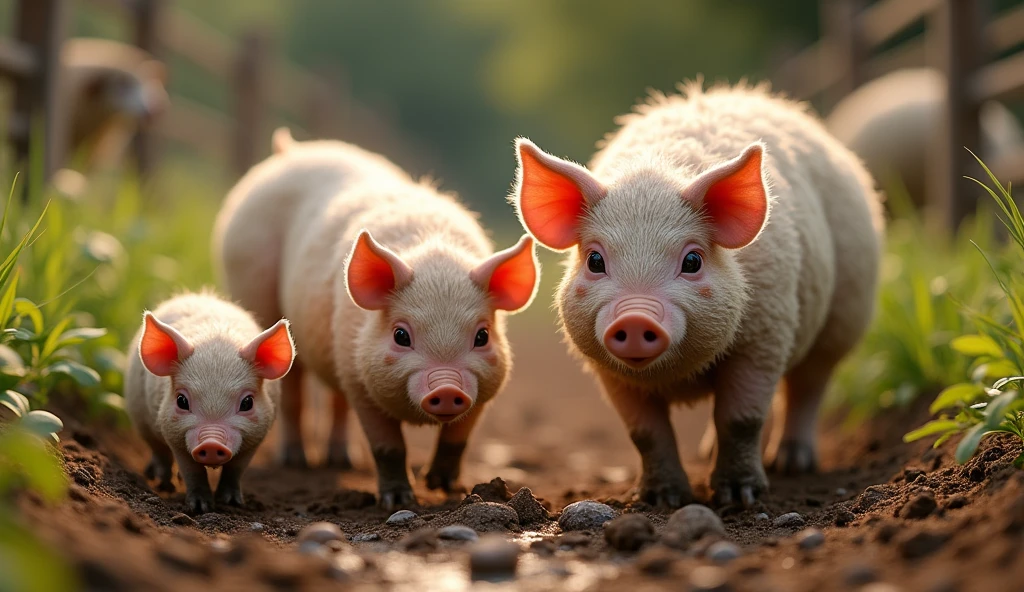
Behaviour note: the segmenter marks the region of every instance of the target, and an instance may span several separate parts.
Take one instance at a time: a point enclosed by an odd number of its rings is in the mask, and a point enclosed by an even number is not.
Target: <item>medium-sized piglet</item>
[[[524,225],[542,245],[570,252],[557,298],[560,321],[574,348],[583,355],[626,425],[643,462],[639,496],[651,504],[678,506],[691,502],[693,493],[681,464],[669,414],[669,404],[713,396],[718,455],[710,483],[718,502],[750,504],[770,486],[760,457],[762,429],[777,385],[784,383],[785,418],[772,463],[782,473],[803,473],[816,469],[816,416],[834,368],[858,342],[873,314],[883,223],[872,179],[857,158],[830,135],[802,105],[769,94],[764,88],[720,87],[706,92],[694,83],[681,96],[657,97],[621,120],[622,128],[607,138],[587,168],[544,152],[525,138],[517,142],[519,167],[513,199]]]
[[[125,387],[126,406],[131,420],[154,453],[145,476],[158,479],[160,490],[172,490],[172,462],[176,462],[186,487],[186,505],[194,513],[211,511],[215,499],[208,481],[207,468],[222,468],[215,502],[236,505],[244,503],[239,479],[274,421],[281,385],[275,381],[288,373],[295,355],[287,320],[282,319],[263,332],[247,311],[210,293],[178,295],[143,315],[143,324],[131,344]]]

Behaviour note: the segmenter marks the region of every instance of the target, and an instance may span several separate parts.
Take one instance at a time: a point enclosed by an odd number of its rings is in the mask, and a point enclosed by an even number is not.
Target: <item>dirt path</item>
[[[554,520],[521,527],[490,505],[497,519],[475,523],[479,530],[493,529],[522,547],[516,579],[491,585],[507,589],[551,590],[690,589],[715,590],[857,590],[870,580],[896,584],[880,590],[1024,590],[1024,564],[1018,552],[1024,539],[1024,475],[1010,466],[1020,447],[1008,439],[988,440],[978,458],[962,468],[954,464],[950,445],[936,451],[899,442],[913,418],[889,417],[851,436],[832,431],[823,435],[825,473],[810,479],[773,478],[773,489],[752,512],[721,511],[728,539],[740,546],[743,555],[718,567],[702,555],[707,545],[699,542],[680,550],[655,542],[634,553],[610,548],[599,530],[563,534]],[[67,419],[63,445],[74,485],[69,500],[57,508],[44,508],[27,496],[22,503],[28,522],[78,568],[86,590],[229,590],[336,589],[341,581],[356,589],[461,590],[471,586],[466,562],[472,543],[436,539],[436,528],[476,516],[459,497],[448,500],[417,485],[419,518],[399,526],[384,525],[389,514],[373,507],[374,481],[364,443],[355,449],[355,472],[281,470],[270,466],[265,455],[246,475],[247,508],[191,518],[182,514],[183,494],[155,495],[140,476],[148,452],[133,436]],[[512,494],[526,485],[555,516],[566,503],[589,498],[606,502],[618,512],[644,514],[663,535],[668,514],[627,503],[639,461],[616,415],[598,396],[593,383],[566,354],[553,329],[514,330],[511,339],[518,343],[516,376],[475,434],[464,471],[464,483],[475,484],[502,477]],[[692,481],[705,482],[709,468],[692,457],[704,425],[705,409],[677,411],[676,429]],[[299,554],[295,538],[303,527],[318,520],[337,523],[350,539],[336,550]],[[797,511],[807,524],[824,531],[824,544],[805,550],[797,543],[799,527],[776,526],[775,517]],[[411,464],[418,473],[432,450],[431,432],[419,429],[409,431]],[[496,500],[493,487],[478,490]]]

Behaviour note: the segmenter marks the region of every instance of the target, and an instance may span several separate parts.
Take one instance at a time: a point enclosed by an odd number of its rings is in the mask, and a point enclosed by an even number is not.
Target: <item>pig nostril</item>
[[[206,450],[202,450],[199,452],[199,456],[204,457],[205,457],[207,453]]]
[[[657,335],[652,331],[646,331],[643,335],[645,340],[648,342],[652,342],[656,341],[657,337]]]
[[[435,396],[430,399],[429,403],[434,406],[440,405],[441,401],[439,397]]]
[[[457,398],[453,401],[456,406],[460,406],[463,405],[463,401],[461,398]]]
[[[622,342],[625,342],[627,338],[627,333],[623,330],[618,330],[620,331],[616,332],[614,336],[615,340]]]
[[[224,452],[222,450],[218,450],[217,453],[217,454],[219,457],[223,457],[224,456]]]

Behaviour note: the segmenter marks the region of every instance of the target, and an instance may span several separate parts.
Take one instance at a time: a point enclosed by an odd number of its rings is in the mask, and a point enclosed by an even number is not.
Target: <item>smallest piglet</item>
[[[217,503],[241,505],[243,500],[239,479],[274,421],[280,390],[279,379],[289,372],[295,354],[287,320],[281,320],[263,332],[248,312],[209,293],[178,295],[143,315],[143,324],[132,342],[125,382],[126,407],[131,420],[154,453],[145,476],[159,479],[160,490],[172,490],[172,461],[176,461],[186,488],[186,505],[194,514],[211,511],[215,499],[208,480],[207,468],[222,468],[216,495]]]

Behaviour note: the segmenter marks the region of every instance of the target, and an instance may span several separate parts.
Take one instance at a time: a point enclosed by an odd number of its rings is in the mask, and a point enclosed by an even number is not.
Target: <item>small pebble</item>
[[[848,491],[844,488],[840,487],[835,490],[835,494],[840,497],[845,497],[848,493]]]
[[[679,555],[663,545],[655,545],[649,547],[638,554],[636,561],[637,568],[644,573],[652,575],[662,575],[668,573],[679,559]]]
[[[312,540],[308,540],[301,542],[298,546],[299,553],[306,555],[316,555],[326,557],[328,553],[327,549],[319,542]]]
[[[612,520],[616,517],[616,511],[608,505],[590,500],[571,503],[563,509],[558,521],[562,531],[587,530],[596,530],[601,528],[605,522]]]
[[[333,540],[345,540],[345,535],[337,525],[329,522],[316,522],[305,527],[300,531],[297,537],[297,541],[300,545],[305,542],[312,542],[316,544],[321,545]]]
[[[265,527],[262,523],[258,522],[252,522],[249,527],[251,531],[258,532],[263,531]]]
[[[519,546],[506,540],[500,536],[486,536],[476,542],[470,550],[469,559],[471,576],[472,580],[486,579],[484,580],[514,578],[518,563],[520,551]]]
[[[961,494],[957,494],[947,499],[944,506],[947,509],[958,509],[963,507],[967,505],[968,500],[965,496]]]
[[[698,504],[690,504],[678,510],[671,515],[665,527],[663,537],[666,543],[677,548],[684,548],[691,543],[709,535],[719,537],[725,537],[724,526],[720,517],[712,510],[706,506]]]
[[[777,527],[785,527],[790,528],[801,527],[805,524],[805,520],[803,516],[796,512],[791,512],[780,515],[773,520],[773,525]]]
[[[719,567],[705,565],[696,567],[691,571],[689,576],[690,588],[693,592],[723,592],[728,589],[727,583],[728,575],[726,571]]]
[[[391,525],[400,525],[405,524],[417,518],[417,514],[408,510],[399,510],[391,515],[386,521],[386,524]]]
[[[193,518],[183,513],[179,513],[172,516],[170,520],[173,524],[184,526],[193,526],[197,523]]]
[[[766,513],[762,513],[755,514],[754,519],[756,521],[766,521],[770,519],[770,516]]]
[[[618,550],[627,551],[635,551],[656,539],[654,526],[648,518],[641,514],[624,514],[604,524],[604,536],[609,545]]]
[[[452,524],[441,529],[438,533],[439,538],[446,540],[465,541],[474,541],[478,540],[479,536],[473,529],[467,526],[459,524]]]
[[[796,536],[799,547],[804,550],[812,550],[824,544],[825,540],[825,535],[821,530],[812,527],[800,531]]]
[[[380,540],[381,536],[377,533],[374,533],[362,533],[354,535],[351,540],[354,542],[371,542]]]
[[[723,564],[730,562],[739,557],[742,553],[740,548],[736,545],[727,541],[717,541],[708,547],[705,556],[714,562]]]
[[[843,577],[846,583],[851,586],[862,586],[874,582],[878,579],[878,573],[876,569],[869,565],[860,563],[856,563],[847,567],[843,573]]]

